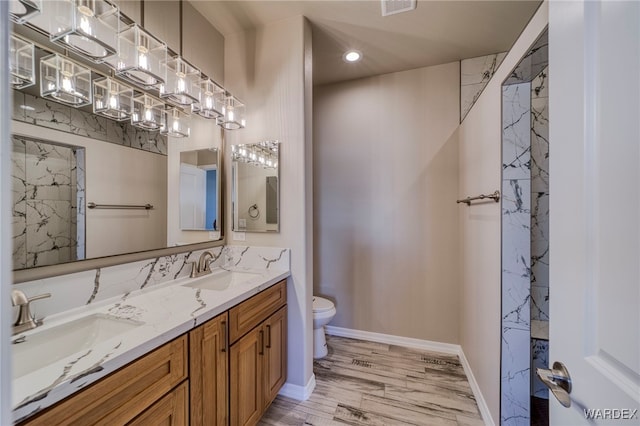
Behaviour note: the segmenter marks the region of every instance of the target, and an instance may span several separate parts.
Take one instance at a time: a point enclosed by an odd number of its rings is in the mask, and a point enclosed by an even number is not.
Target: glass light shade
[[[9,6],[9,10],[10,16],[12,21],[17,23],[22,24],[26,22],[31,18],[37,15],[41,12],[42,8],[42,0],[10,0]]]
[[[190,115],[185,113],[177,108],[169,108],[164,111],[162,127],[160,131],[161,134],[177,138],[190,137]]]
[[[161,129],[163,121],[164,103],[146,94],[142,94],[133,98],[133,111],[131,117],[131,124],[136,127],[146,130],[156,131]]]
[[[47,2],[46,14],[50,20],[50,39],[68,47],[95,61],[100,61],[117,53],[118,47],[118,35],[120,27],[120,19],[117,7],[104,0],[56,0]]]
[[[217,123],[225,129],[230,130],[234,130],[244,128],[246,124],[245,111],[245,105],[233,96],[231,95],[227,95],[224,100],[224,105],[222,111],[223,115],[217,119]]]
[[[94,113],[99,114],[118,121],[130,119],[133,108],[133,89],[108,77],[103,77],[93,81],[93,109]]]
[[[34,60],[35,48],[34,44],[26,41],[11,34],[10,39],[10,72],[12,88],[19,89],[31,86],[35,84],[35,67]]]
[[[166,82],[159,87],[159,92],[161,97],[166,98],[180,105],[186,106],[194,104],[199,102],[200,94],[200,86],[199,84],[201,77],[200,71],[178,56],[167,60],[166,65]]]
[[[91,83],[91,71],[86,68],[56,54],[53,54],[40,59],[40,92],[42,97],[49,98],[62,103],[78,107],[90,104],[92,100]]]
[[[166,82],[166,72],[167,48],[166,44],[157,39],[135,24],[120,33],[119,40],[119,49],[118,54],[104,61],[116,70],[117,75],[130,81],[135,84],[145,88],[154,88]]]
[[[209,79],[202,79],[200,82],[200,98],[198,103],[192,105],[192,111],[205,118],[212,119],[217,118],[223,115],[222,111],[224,106],[225,96],[225,92],[223,88],[211,80]]]

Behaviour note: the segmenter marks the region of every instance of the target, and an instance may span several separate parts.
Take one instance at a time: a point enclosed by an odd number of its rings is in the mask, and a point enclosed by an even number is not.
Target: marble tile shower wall
[[[531,347],[532,369],[531,375],[532,395],[538,397],[548,399],[548,389],[535,374],[535,368],[548,368],[549,349],[548,334],[549,308],[549,132],[548,99],[548,80],[547,67],[535,77],[531,84],[531,200],[532,204],[531,225],[531,321],[538,321],[540,333],[532,333]]]
[[[531,322],[530,297],[531,273],[531,175],[530,171],[531,153],[530,137],[531,131],[531,86],[529,82],[503,86],[503,94],[502,191],[502,279],[501,420],[501,425],[529,425],[530,421]]]
[[[13,119],[43,127],[50,128],[99,140],[160,154],[167,155],[167,138],[156,132],[151,132],[138,129],[125,122],[119,122],[102,117],[83,110],[64,105],[19,91],[13,90]]]
[[[115,302],[119,308],[126,307],[126,300],[132,292],[148,289],[182,278],[188,277],[191,269],[189,262],[196,261],[204,250],[186,252],[176,255],[151,258],[146,260],[59,276],[18,284],[18,288],[30,296],[45,293],[51,293],[51,297],[33,303],[32,310],[37,318],[45,318],[52,315],[104,301]],[[290,250],[285,248],[233,246],[222,246],[208,249],[215,256],[211,262],[212,266],[260,269],[290,270]]]
[[[506,55],[506,52],[468,59],[461,60],[461,77],[460,82],[461,86],[460,97],[461,95],[460,110],[460,121],[462,122],[468,113],[499,66]]]
[[[84,242],[84,231],[77,232],[75,224],[84,221],[77,208],[78,202],[77,187],[84,187],[77,177],[78,165],[77,150],[68,147],[60,146],[14,136],[12,142],[13,249],[13,260],[15,268],[24,268],[43,266],[76,260],[78,241]],[[84,198],[82,189],[80,197]]]

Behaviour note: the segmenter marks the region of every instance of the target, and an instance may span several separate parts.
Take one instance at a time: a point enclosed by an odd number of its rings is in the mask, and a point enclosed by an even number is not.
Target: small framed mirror
[[[240,232],[279,232],[279,159],[280,143],[276,141],[266,141],[252,144],[232,145],[232,195],[233,231]]]
[[[219,150],[215,148],[209,148],[180,152],[180,186],[179,190],[180,198],[180,230],[189,231],[193,230],[218,232],[220,228],[219,220],[220,204],[220,195]]]

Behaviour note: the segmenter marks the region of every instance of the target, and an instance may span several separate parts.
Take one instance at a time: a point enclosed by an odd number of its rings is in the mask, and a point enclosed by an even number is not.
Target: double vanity
[[[13,391],[14,421],[26,425],[81,424],[156,424],[166,421],[170,424],[255,424],[286,381],[287,324],[286,281],[290,271],[283,269],[232,267],[213,267],[210,273],[194,278],[181,278],[57,314],[47,318],[42,326],[13,336]]]

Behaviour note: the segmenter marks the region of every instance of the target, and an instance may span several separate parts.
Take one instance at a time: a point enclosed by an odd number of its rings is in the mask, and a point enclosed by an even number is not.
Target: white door
[[[559,361],[565,365],[572,379],[571,407],[565,409],[550,393],[550,421],[552,425],[597,424],[640,425],[640,408],[640,68],[640,1],[554,1],[550,3],[549,44],[550,190],[550,362]],[[586,418],[590,416],[597,417],[592,423]]]
[[[180,225],[181,229],[205,229],[206,193],[206,172],[193,165],[181,163],[180,168]]]

